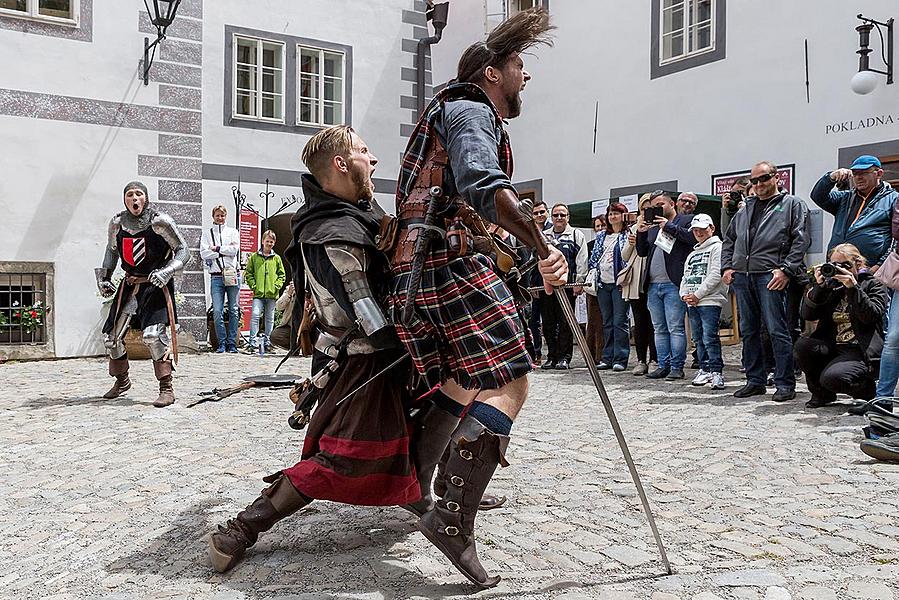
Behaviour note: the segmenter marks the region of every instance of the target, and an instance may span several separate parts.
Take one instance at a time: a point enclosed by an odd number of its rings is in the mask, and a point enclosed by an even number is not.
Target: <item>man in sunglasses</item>
[[[677,213],[680,215],[690,215],[694,214],[698,202],[698,198],[694,192],[682,192],[677,198],[676,204],[677,208]]]
[[[879,158],[869,155],[862,155],[855,159],[849,169],[841,168],[824,174],[811,191],[811,199],[820,207],[834,216],[834,223],[827,251],[842,243],[850,243],[857,247],[866,260],[870,271],[875,272],[887,257],[891,242],[891,221],[892,211],[899,195],[888,183],[882,182],[883,170]],[[841,182],[852,182],[854,189],[841,191],[833,188]]]
[[[535,366],[540,366],[542,362],[542,328],[541,307],[544,302],[551,302],[556,303],[555,299],[550,298],[543,290],[532,293],[533,298],[528,315],[528,326],[531,332],[533,340],[533,352],[532,356]],[[546,231],[553,226],[549,217],[549,210],[545,202],[541,198],[534,201],[532,213],[536,224],[542,231]],[[542,277],[538,269],[531,269],[529,287],[542,287]]]
[[[722,281],[731,285],[737,298],[740,330],[743,340],[743,363],[746,369],[747,383],[732,395],[739,398],[766,394],[766,373],[761,333],[763,321],[771,339],[775,364],[774,382],[776,387],[772,400],[782,402],[795,398],[795,379],[791,338],[787,322],[787,288],[791,277],[797,277],[803,269],[803,259],[810,242],[806,224],[808,209],[802,200],[779,189],[776,164],[763,160],[752,168],[750,180],[756,195],[748,198],[745,205],[733,218],[726,232],[721,255]]]

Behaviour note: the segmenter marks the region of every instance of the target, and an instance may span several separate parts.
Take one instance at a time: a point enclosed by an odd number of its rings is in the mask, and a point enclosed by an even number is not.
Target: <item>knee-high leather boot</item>
[[[159,396],[152,404],[156,407],[165,407],[175,403],[175,398],[172,383],[172,360],[160,360],[158,361],[153,361],[155,375],[159,382]]]
[[[494,587],[501,579],[497,576],[488,576],[477,555],[474,531],[474,522],[482,496],[498,464],[507,465],[504,455],[509,442],[509,437],[492,433],[482,424],[471,416],[465,416],[452,436],[449,458],[446,465],[445,479],[447,487],[444,497],[419,520],[418,528],[453,564],[466,577],[481,588]]]
[[[109,358],[109,375],[114,376],[116,379],[111,388],[102,397],[106,399],[113,399],[123,394],[131,388],[132,384],[129,375],[129,363],[127,355],[117,359]]]
[[[208,538],[208,553],[214,569],[218,572],[224,572],[234,567],[244,555],[247,548],[251,547],[257,541],[259,533],[269,530],[275,523],[289,516],[310,503],[311,499],[297,491],[286,476],[279,472],[262,479],[271,485],[263,490],[260,496],[251,504],[224,525],[218,526],[218,530]]]
[[[445,474],[446,464],[449,458],[450,449],[448,445],[436,468],[436,476],[433,483],[434,496],[443,497],[446,493],[447,486]],[[507,501],[506,495],[496,496],[485,492],[480,502],[478,510],[482,511],[496,509],[502,507]]]
[[[411,453],[421,490],[421,499],[416,502],[402,506],[406,509],[420,517],[434,506],[431,492],[431,484],[434,474],[435,467],[444,451],[448,446],[451,434],[459,424],[459,418],[435,405],[431,404],[424,415],[418,418],[413,432]]]

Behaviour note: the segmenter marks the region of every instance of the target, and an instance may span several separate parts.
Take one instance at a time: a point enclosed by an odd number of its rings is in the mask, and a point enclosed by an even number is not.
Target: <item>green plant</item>
[[[46,308],[41,301],[36,301],[33,305],[25,307],[18,308],[14,302],[14,308],[12,314],[13,323],[20,324],[26,333],[32,333],[44,325],[46,314]]]

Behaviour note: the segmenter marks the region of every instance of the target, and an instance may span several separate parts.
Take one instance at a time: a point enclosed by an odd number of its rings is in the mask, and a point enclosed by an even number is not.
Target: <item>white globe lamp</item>
[[[860,95],[866,95],[872,92],[876,89],[880,78],[876,73],[868,70],[864,70],[856,73],[852,78],[850,82],[850,86],[853,92]]]

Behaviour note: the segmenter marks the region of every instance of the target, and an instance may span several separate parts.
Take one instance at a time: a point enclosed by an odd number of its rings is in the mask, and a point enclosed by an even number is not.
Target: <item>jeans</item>
[[[899,291],[893,289],[889,306],[887,321],[887,329],[885,335],[884,345],[881,357],[879,377],[876,394],[880,397],[893,397],[899,377]]]
[[[547,361],[556,362],[563,360],[571,362],[573,350],[573,334],[557,299],[552,296],[542,296],[541,301],[541,312],[543,327],[547,348]],[[574,306],[574,298],[572,289],[564,289],[563,291],[568,297],[570,303]]]
[[[627,366],[630,348],[629,339],[628,302],[622,298],[620,287],[613,283],[601,283],[597,290],[597,299],[602,317],[604,343],[602,357],[602,361],[608,364],[620,364]]]
[[[650,283],[647,294],[647,304],[655,331],[655,342],[659,368],[664,369],[682,370],[685,363],[687,342],[686,344],[685,325],[686,305],[679,296],[679,287],[672,283]]]
[[[533,339],[534,353],[531,359],[536,359],[542,355],[542,338],[541,315],[541,304],[547,297],[543,292],[539,292],[537,297],[532,300],[531,305],[531,311],[528,323]]]
[[[692,306],[687,309],[693,342],[696,348],[698,360],[703,371],[711,373],[720,373],[723,369],[723,364],[719,334],[719,323],[722,310],[720,306]]]
[[[273,327],[276,300],[273,298],[254,298],[252,306],[252,314],[250,326],[250,342],[251,348],[255,350],[258,346],[257,338],[259,331],[259,319],[264,309],[265,327],[265,334],[266,338],[270,337]]]
[[[240,317],[240,312],[238,306],[239,285],[225,286],[223,277],[213,275],[210,279],[210,283],[213,308],[214,323],[219,346],[229,348],[236,347],[236,339]],[[227,333],[224,324],[224,303],[227,295],[227,308],[229,317]]]
[[[761,327],[763,320],[771,339],[775,363],[774,381],[778,390],[795,390],[795,381],[792,340],[788,328],[786,314],[786,290],[774,291],[768,290],[767,286],[774,276],[770,273],[735,273],[732,285],[737,301],[739,313],[739,326],[743,344],[742,354],[743,364],[746,369],[747,384],[764,388],[767,378],[761,332]]]

